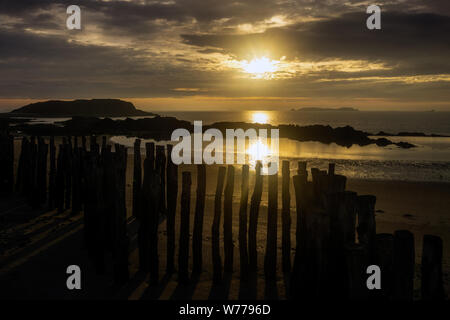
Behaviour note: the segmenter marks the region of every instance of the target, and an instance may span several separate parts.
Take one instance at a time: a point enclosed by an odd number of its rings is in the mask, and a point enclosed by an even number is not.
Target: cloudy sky
[[[379,0],[375,2],[354,0],[145,0],[111,1],[87,0],[54,1],[42,0],[0,0],[0,110],[6,111],[34,100],[89,98],[120,98],[129,100],[145,110],[164,110],[285,109],[309,106],[316,107],[354,107],[370,110],[450,110],[450,0]],[[367,30],[366,25],[366,9],[371,3],[381,6],[382,30]],[[81,7],[82,30],[66,30],[66,8],[73,3]]]

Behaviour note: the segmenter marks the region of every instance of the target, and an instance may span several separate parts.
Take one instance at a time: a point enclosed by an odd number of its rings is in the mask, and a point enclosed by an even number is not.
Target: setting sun
[[[249,62],[245,60],[245,61],[241,62],[242,68],[246,73],[252,74],[258,77],[262,77],[263,75],[268,74],[275,72],[278,68],[277,67],[278,61],[275,61],[270,59],[266,57],[262,57],[260,58],[256,58],[252,60]]]

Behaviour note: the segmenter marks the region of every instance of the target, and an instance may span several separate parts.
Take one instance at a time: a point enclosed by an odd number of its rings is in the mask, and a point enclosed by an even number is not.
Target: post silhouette
[[[254,189],[251,200],[249,222],[248,241],[249,263],[249,269],[252,273],[257,271],[257,227],[259,214],[259,210],[261,199],[263,187],[263,177],[261,174],[262,164],[258,161],[256,165],[255,172],[255,184]]]
[[[193,234],[193,273],[197,274],[201,273],[202,269],[202,248],[203,228],[204,210],[205,204],[206,182],[206,167],[203,163],[197,166],[197,192],[196,203]]]
[[[221,218],[222,196],[226,171],[226,167],[219,167],[215,197],[214,206],[214,216],[211,230],[212,248],[213,272],[213,283],[218,284],[222,282],[222,269],[220,251],[220,244],[219,240],[220,236],[220,222]]]
[[[240,263],[240,275],[242,280],[245,281],[248,279],[249,274],[249,267],[247,241],[248,216],[247,212],[248,208],[249,178],[249,165],[243,165],[241,178],[242,182],[241,187],[241,195],[239,215],[239,241]]]

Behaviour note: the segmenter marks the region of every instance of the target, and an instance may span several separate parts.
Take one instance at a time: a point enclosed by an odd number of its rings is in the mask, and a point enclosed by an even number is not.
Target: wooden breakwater
[[[253,190],[249,190],[249,167],[220,166],[218,172],[212,225],[204,226],[207,166],[198,164],[195,196],[191,197],[193,189],[191,171],[179,172],[179,168],[171,160],[171,145],[166,148],[149,143],[145,144],[145,161],[141,167],[141,141],[136,139],[134,146],[132,193],[133,197],[132,215],[138,223],[137,233],[140,270],[149,274],[150,283],[155,284],[160,280],[159,267],[161,256],[166,260],[166,273],[171,274],[178,268],[178,280],[181,285],[189,283],[190,277],[197,276],[204,271],[203,242],[210,234],[213,283],[221,284],[225,273],[238,274],[244,283],[258,272],[258,260],[264,259],[264,276],[267,281],[274,281],[283,274],[289,283],[289,297],[293,299],[319,299],[328,298],[413,300],[413,286],[415,267],[414,235],[406,230],[399,230],[392,234],[380,234],[376,232],[375,209],[376,197],[346,190],[346,177],[335,173],[335,165],[331,163],[327,172],[314,167],[308,172],[306,162],[298,162],[296,174],[291,176],[291,164],[288,160],[281,163],[281,207],[278,200],[279,175],[268,176],[268,194],[267,225],[265,231],[258,227],[264,180],[261,173],[262,165],[257,163]],[[113,150],[103,137],[101,147],[93,135],[87,145],[86,137],[65,137],[57,149],[53,136],[47,141],[41,137],[23,137],[17,172],[16,191],[25,195],[31,206],[55,208],[59,211],[71,210],[75,214],[83,212],[85,246],[99,273],[103,273],[107,264],[112,262],[116,284],[127,284],[131,233],[127,227],[125,196],[127,157],[127,148],[116,144]],[[421,295],[423,299],[443,299],[442,261],[443,243],[438,236],[424,235],[421,269]],[[367,266],[380,266],[383,286],[380,290],[369,290],[366,283],[368,278]],[[232,223],[236,218],[239,223],[239,272],[233,268],[234,245]],[[164,253],[158,252],[158,229],[162,217],[166,217],[167,247]],[[238,212],[232,212],[236,170],[241,171],[241,195]],[[256,236],[259,232],[266,234],[266,243],[264,255],[257,250]],[[281,270],[277,263],[277,238],[281,238]],[[11,138],[6,135],[1,138],[2,145],[11,148]],[[292,225],[291,208],[295,200],[296,226]],[[14,152],[9,149],[10,154],[1,160],[8,165]],[[290,235],[293,228],[296,234],[296,242],[291,244]],[[181,202],[177,203],[179,182],[181,186]],[[2,177],[12,173],[12,169],[3,169]],[[281,235],[277,227],[279,213],[281,217]],[[291,181],[294,187],[295,199],[291,199]],[[190,243],[191,221],[193,224],[192,247]],[[190,216],[191,206],[195,209],[193,222]],[[192,274],[189,269],[190,255],[193,260]],[[180,220],[179,230],[175,230],[175,220]],[[224,255],[221,251],[221,231],[223,238]],[[294,248],[293,262],[290,255]],[[176,249],[178,258],[175,264]]]

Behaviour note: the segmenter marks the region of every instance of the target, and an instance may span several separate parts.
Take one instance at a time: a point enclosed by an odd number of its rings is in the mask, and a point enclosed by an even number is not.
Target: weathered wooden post
[[[16,191],[21,194],[25,194],[25,183],[27,180],[28,169],[26,166],[29,161],[28,159],[29,155],[29,143],[28,138],[24,136],[22,139],[21,146],[21,151],[18,163],[18,165],[16,183]]]
[[[298,164],[298,170],[297,174],[303,176],[301,175],[306,175],[307,178],[307,162],[305,161],[299,161]]]
[[[221,216],[222,196],[226,171],[226,167],[219,167],[218,172],[218,176],[215,196],[214,209],[214,215],[211,232],[212,244],[213,275],[213,283],[218,284],[222,282],[222,269],[220,251],[220,224]]]
[[[349,283],[348,284],[348,297],[352,300],[364,300],[368,298],[368,289],[366,285],[366,280],[368,276],[366,273],[366,270],[368,266],[368,260],[367,251],[364,245],[360,244],[347,244],[346,247],[346,259]]]
[[[56,150],[55,145],[54,136],[50,136],[50,147],[49,145],[50,153],[50,166],[48,182],[49,187],[48,190],[48,209],[52,211],[54,207],[55,209],[55,203],[56,181]]]
[[[278,173],[269,176],[268,205],[267,230],[267,238],[265,259],[264,264],[264,268],[266,280],[276,280],[277,242],[277,231],[278,209]]]
[[[371,294],[374,298],[382,300],[386,300],[390,299],[392,295],[394,276],[394,235],[385,233],[381,233],[375,235],[375,256],[373,262],[375,265],[379,266],[382,273],[382,284],[381,289],[375,290]]]
[[[375,209],[376,197],[372,195],[367,195],[363,196],[357,196],[357,203],[358,225],[357,229],[359,242],[365,244],[369,253],[369,259],[373,261],[374,251],[374,244],[376,232]]]
[[[178,166],[173,163],[171,156],[173,146],[168,144],[167,149],[168,154],[167,175],[167,218],[166,222],[167,234],[167,252],[166,271],[168,275],[174,272],[174,265],[175,243],[175,222],[177,201],[178,191]]]
[[[202,270],[202,245],[203,223],[205,202],[206,186],[206,167],[203,163],[197,166],[197,191],[194,223],[193,236],[193,274],[200,274]]]
[[[289,161],[283,161],[282,164],[282,266],[283,272],[291,272],[291,227],[290,204],[290,176]]]
[[[86,160],[86,177],[85,193],[84,224],[84,234],[85,242],[88,252],[89,258],[94,258],[94,251],[95,241],[97,234],[99,212],[98,207],[99,182],[98,181],[98,163],[96,155],[90,151]],[[57,208],[60,209],[60,205],[63,205],[64,189],[59,194],[58,185],[60,183],[64,184],[64,177],[62,173],[61,175],[59,167],[57,173]],[[111,199],[115,202],[115,196],[114,192],[115,188],[112,182]],[[60,156],[62,147],[60,144],[60,151],[58,157],[58,167],[62,161],[63,156]],[[115,205],[111,210],[110,215],[115,216]],[[114,172],[111,170],[111,178],[114,178]]]
[[[146,194],[150,201],[148,203],[147,208],[143,209],[149,210],[150,220],[150,240],[149,244],[150,274],[150,283],[157,283],[159,279],[159,270],[158,247],[158,231],[160,215],[159,209],[161,206],[160,202],[161,200],[160,193],[161,195],[161,179],[159,171],[154,171],[149,178],[151,179],[150,186],[150,194]]]
[[[406,230],[399,230],[394,233],[394,287],[393,298],[396,300],[413,300],[413,289],[415,262],[414,235],[410,232]]]
[[[155,145],[153,142],[149,142],[147,143],[146,144],[146,159],[148,159],[150,169],[153,170],[155,169]]]
[[[64,166],[65,174],[65,209],[67,210],[71,207],[72,185],[72,149],[71,140],[69,136],[68,142],[69,141],[67,145],[66,144],[65,149],[64,156],[65,154],[64,162],[65,162]]]
[[[35,209],[37,208],[36,202],[36,198],[37,192],[36,193],[37,182],[36,176],[37,158],[37,152],[36,137],[32,136],[30,140],[30,155],[29,159],[30,159],[28,170],[29,170],[29,177],[28,175],[29,181],[26,183],[28,184],[27,193],[27,197],[29,202],[31,206]]]
[[[328,175],[330,176],[334,176],[335,174],[335,163],[329,163]]]
[[[84,136],[82,136],[82,146],[83,150],[87,151],[87,146],[86,137]]]
[[[337,295],[347,294],[347,287],[349,283],[346,265],[346,246],[351,245],[355,243],[356,200],[358,195],[354,192],[346,191],[344,192],[330,193],[326,195],[325,209],[330,219],[330,250],[329,261],[330,289]],[[368,245],[365,241],[360,241],[361,244]]]
[[[142,182],[142,175],[141,152],[141,139],[136,139],[134,143],[134,154],[133,177],[133,202],[132,215],[135,217],[139,217],[140,198]]]
[[[65,190],[64,167],[64,161],[65,145],[60,143],[57,161],[56,181],[55,202],[56,207],[60,213],[64,211],[64,198]]]
[[[259,213],[259,209],[260,205],[263,188],[263,177],[261,173],[262,165],[260,161],[257,161],[255,169],[255,184],[253,193],[251,199],[249,218],[248,244],[249,260],[249,268],[250,272],[257,272],[257,229]]]
[[[191,172],[182,172],[182,183],[181,206],[180,235],[179,238],[179,247],[178,268],[179,266],[178,275],[178,282],[182,284],[187,284],[189,280],[188,272],[189,258],[189,237],[190,215],[190,208],[191,186]]]
[[[106,136],[102,136],[102,142],[101,149],[101,153],[104,153],[106,149],[107,141]]]
[[[224,272],[233,272],[233,256],[234,252],[233,248],[232,229],[232,207],[234,187],[234,167],[231,165],[229,165],[227,171],[227,179],[224,192],[224,221],[223,225],[224,239]]]
[[[165,193],[166,184],[165,180],[166,176],[166,163],[165,146],[156,146],[156,162],[155,164],[156,170],[160,178],[160,190],[161,190],[160,194],[159,205],[158,211],[160,216],[165,215],[167,211],[166,206],[166,191]]]
[[[423,300],[445,300],[445,293],[443,283],[442,270],[443,243],[441,237],[430,235],[424,235],[423,240],[423,246],[421,266],[421,294]]]
[[[108,196],[105,190],[107,175],[104,161],[98,161],[95,165],[95,170],[92,172],[93,176],[93,201],[95,204],[95,211],[91,211],[91,228],[92,233],[91,238],[91,254],[96,268],[97,274],[105,274],[105,226],[107,218],[111,213],[106,211],[106,200]],[[115,280],[118,281],[117,272],[117,266],[120,265],[119,259],[118,250],[113,251],[114,259],[114,270]],[[119,200],[119,195],[114,191],[110,194],[115,200]],[[115,214],[119,214],[117,210],[113,210],[112,213],[113,218],[115,218]],[[114,179],[118,179],[116,171],[113,173]],[[113,185],[116,186],[118,181],[113,179],[116,183]],[[73,212],[73,206],[74,202],[72,202],[72,214]]]
[[[296,299],[301,297],[301,290],[304,290],[302,283],[301,283],[304,277],[306,260],[306,247],[307,237],[305,213],[306,205],[306,184],[305,173],[301,172],[300,174],[294,176],[293,179],[296,203],[296,250],[290,284],[290,296]]]
[[[39,206],[47,201],[47,172],[48,144],[46,144],[44,140],[40,138],[38,148],[38,157],[37,176],[38,196],[38,200]]]
[[[82,194],[82,171],[81,173],[82,152],[78,145],[78,137],[74,136],[74,145],[72,161],[72,214],[76,214],[80,212],[82,207],[81,192]]]
[[[240,263],[240,276],[242,281],[247,281],[249,276],[249,267],[247,241],[248,216],[247,212],[248,206],[249,182],[249,166],[244,164],[242,168],[241,183],[241,195],[239,215],[239,241]]]
[[[153,157],[150,157],[151,150],[151,144],[147,142],[146,146],[146,158],[144,161],[144,174],[140,197],[140,210],[138,218],[139,220],[138,240],[139,250],[139,267],[141,271],[148,272],[150,267],[149,255],[150,249],[150,224],[152,214],[150,211],[153,207],[151,200],[152,176],[154,173],[153,162]]]
[[[116,144],[115,147],[116,150],[115,154],[116,158],[114,162],[115,166],[115,178],[116,210],[115,220],[116,238],[116,244],[114,248],[114,277],[117,284],[125,284],[129,279],[128,259],[129,255],[129,238],[127,234],[126,221],[126,215],[125,192],[126,181],[125,177],[127,161],[127,149]]]

